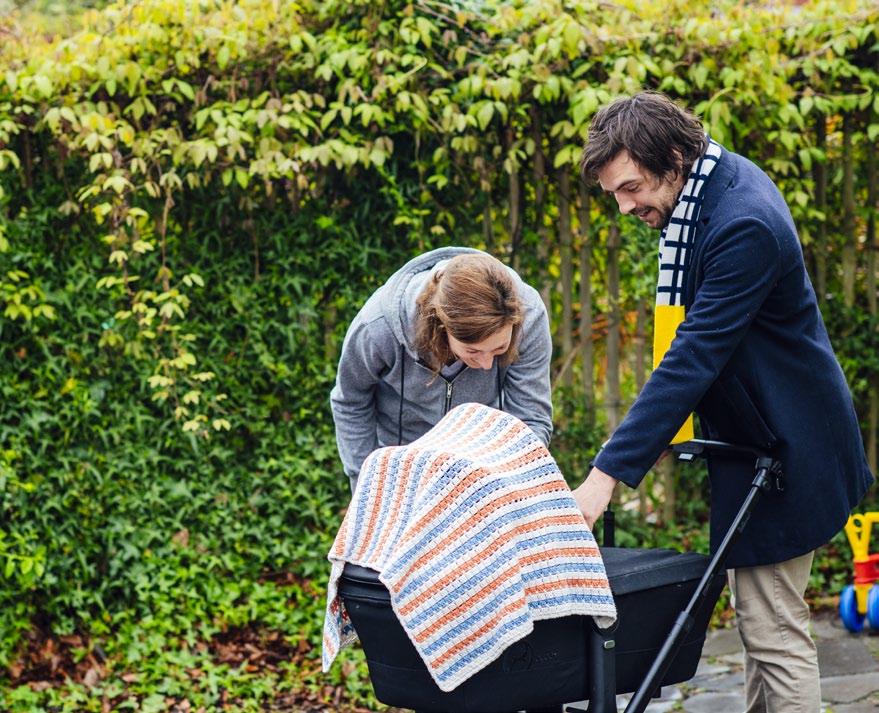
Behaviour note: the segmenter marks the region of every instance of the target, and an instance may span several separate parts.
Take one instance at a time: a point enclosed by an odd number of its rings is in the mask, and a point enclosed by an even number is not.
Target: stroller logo
[[[531,645],[526,641],[519,641],[507,648],[503,656],[503,670],[506,672],[524,671],[530,669],[533,661],[533,650]]]

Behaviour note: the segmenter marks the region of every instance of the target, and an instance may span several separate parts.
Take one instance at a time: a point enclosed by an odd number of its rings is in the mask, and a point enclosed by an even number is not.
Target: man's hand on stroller
[[[589,529],[593,528],[594,524],[606,509],[618,480],[596,468],[594,466],[584,482],[572,492],[577,504],[583,514]]]

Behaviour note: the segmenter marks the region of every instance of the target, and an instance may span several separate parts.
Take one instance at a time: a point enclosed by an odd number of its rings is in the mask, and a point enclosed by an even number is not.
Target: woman
[[[549,371],[551,344],[546,310],[536,290],[524,283],[516,273],[488,254],[470,248],[448,247],[428,252],[409,261],[370,297],[347,330],[331,400],[338,446],[344,469],[353,489],[362,462],[377,447],[409,443],[430,430],[452,406],[474,401],[501,409],[523,420],[546,445],[553,431]]]

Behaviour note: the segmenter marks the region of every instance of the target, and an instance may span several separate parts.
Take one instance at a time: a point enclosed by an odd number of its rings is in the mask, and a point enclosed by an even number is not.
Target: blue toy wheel
[[[867,605],[867,618],[870,626],[875,630],[879,630],[879,585],[874,585],[870,590],[868,594]]]
[[[839,609],[841,619],[846,629],[853,633],[859,633],[863,628],[865,616],[858,611],[856,593],[853,585],[848,585],[843,590],[840,596]]]

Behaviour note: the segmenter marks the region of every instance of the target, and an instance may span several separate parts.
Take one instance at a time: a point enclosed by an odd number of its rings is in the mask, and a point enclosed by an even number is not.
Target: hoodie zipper
[[[469,368],[465,364],[458,373],[457,372],[450,380],[440,374],[439,377],[446,383],[446,393],[443,413],[444,415],[448,413],[451,407],[453,392],[453,382],[465,371]],[[428,366],[420,361],[415,362],[425,369],[429,370]]]
[[[469,368],[465,364],[451,379],[441,376],[441,378],[446,382],[446,396],[444,410],[444,415],[448,413],[451,407],[453,390],[453,382],[462,375],[461,374]]]

